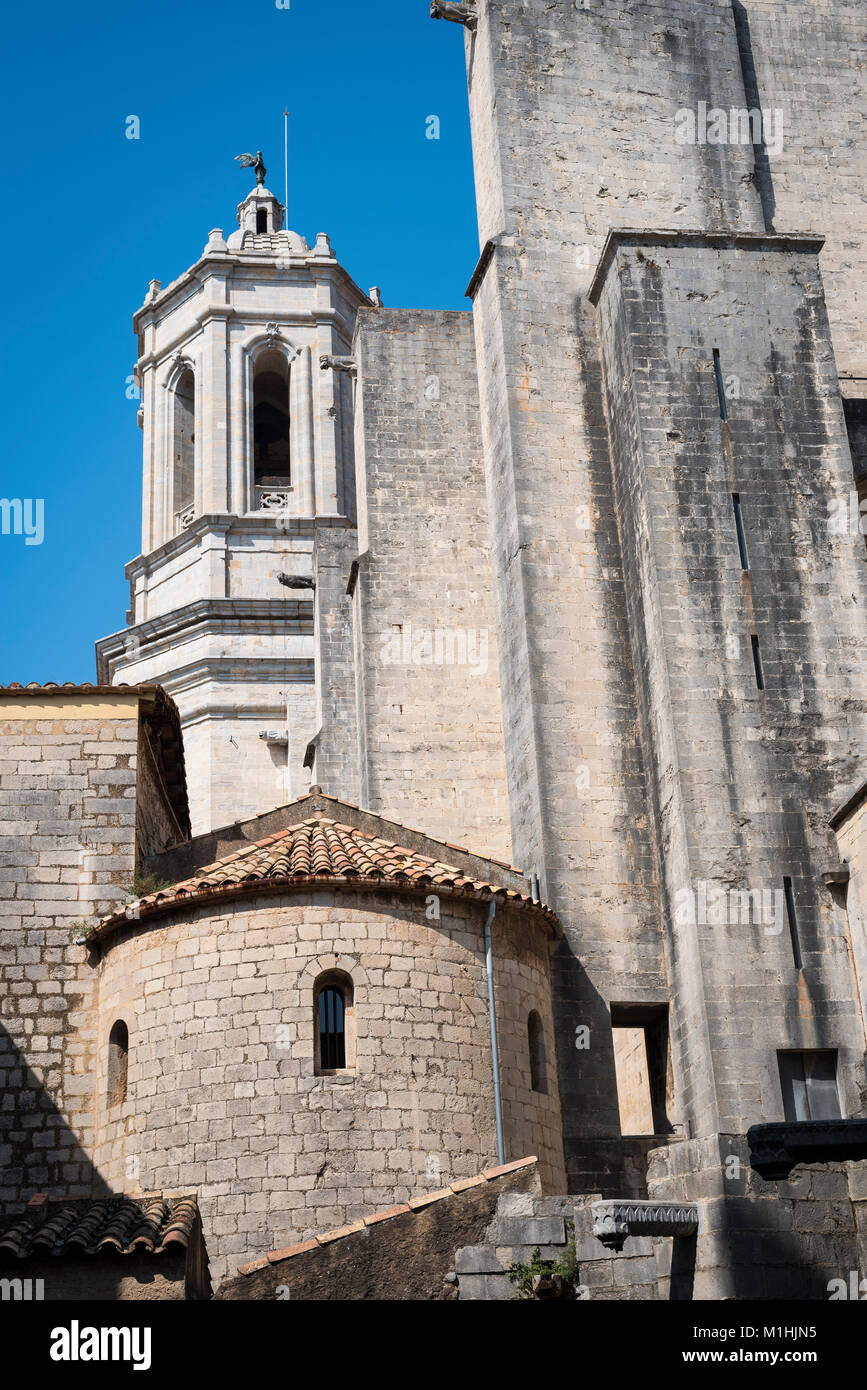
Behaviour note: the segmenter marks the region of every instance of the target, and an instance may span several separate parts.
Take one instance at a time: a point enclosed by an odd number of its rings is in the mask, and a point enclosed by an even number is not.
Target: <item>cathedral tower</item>
[[[347,526],[355,517],[352,382],[349,374],[320,369],[320,360],[348,353],[358,306],[371,303],[337,262],[327,234],[318,235],[314,246],[283,226],[283,207],[264,185],[259,185],[238,205],[238,229],[227,239],[215,228],[198,260],[166,288],[154,279],[133,324],[139,340],[136,374],[142,392],[143,486],[141,554],[126,567],[132,593],[127,628],[97,643],[98,678],[105,683],[159,681],[178,701],[192,776],[189,790],[194,834],[273,808],[305,789],[291,780],[303,776],[303,751],[315,729],[312,577],[313,524]]]

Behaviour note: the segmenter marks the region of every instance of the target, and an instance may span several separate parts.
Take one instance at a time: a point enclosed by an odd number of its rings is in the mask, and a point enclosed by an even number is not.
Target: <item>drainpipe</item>
[[[492,899],[490,903],[484,929],[485,958],[487,979],[490,1029],[493,1067],[494,1097],[497,1137],[498,1161],[501,1166],[505,1163],[505,1156],[503,1132],[502,1103],[500,1085],[498,1043],[494,996],[492,957],[491,927],[496,911],[496,902]]]

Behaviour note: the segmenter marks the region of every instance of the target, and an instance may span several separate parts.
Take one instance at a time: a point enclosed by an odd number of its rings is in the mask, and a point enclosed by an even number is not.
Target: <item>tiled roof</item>
[[[119,684],[115,685],[95,685],[87,682],[80,684],[72,682],[48,682],[44,683],[34,682],[23,683],[12,682],[6,685],[0,685],[0,694],[9,693],[31,695],[50,693],[110,694],[151,692],[158,688],[154,685],[144,686]]]
[[[249,1275],[268,1266],[344,1238],[364,1229],[395,1217],[422,1210],[438,1202],[497,1179],[515,1171],[535,1165],[538,1160],[535,1155],[503,1165],[489,1168],[474,1177],[456,1181],[446,1187],[411,1198],[408,1203],[399,1205],[377,1212],[338,1228],[322,1233],[308,1240],[271,1252],[256,1260],[238,1267],[239,1275]]]
[[[137,905],[127,904],[102,920],[90,934],[91,940],[112,926],[158,913],[190,901],[314,882],[345,883],[356,880],[431,890],[501,902],[542,916],[553,935],[561,933],[558,919],[549,908],[518,891],[466,876],[460,869],[330,818],[319,816],[302,821],[228,855],[170,888],[141,897]]]
[[[0,1218],[0,1254],[21,1259],[42,1254],[57,1256],[72,1254],[94,1255],[105,1252],[161,1254],[188,1245],[198,1214],[195,1196],[185,1196],[168,1199],[155,1195],[139,1199],[120,1196],[48,1202],[43,1198],[32,1199],[25,1212],[14,1217]],[[43,1209],[46,1213],[45,1220],[40,1219]]]

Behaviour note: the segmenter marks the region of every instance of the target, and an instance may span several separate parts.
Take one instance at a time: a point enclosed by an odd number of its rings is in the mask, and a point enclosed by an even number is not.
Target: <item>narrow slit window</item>
[[[757,687],[761,692],[765,687],[758,635],[752,633],[751,638],[751,645],[755,671],[755,675]]]
[[[719,350],[715,348],[713,350],[713,366],[719,405],[720,417],[724,422],[728,420],[727,404]]]
[[[732,497],[737,538],[741,567],[743,571],[749,570],[749,563],[747,551],[740,498],[739,493],[733,493]]]
[[[800,944],[796,909],[795,905],[791,878],[787,876],[783,879],[787,919],[789,930],[795,967],[800,972],[803,968],[803,962]]]
[[[256,213],[256,233],[268,233],[268,214],[266,209],[258,209]]]
[[[356,1025],[353,981],[349,975],[339,970],[327,971],[315,981],[313,996],[314,1053],[314,1074],[329,1075],[339,1072],[353,1072],[356,1064]]]
[[[322,1068],[328,1070],[345,1068],[346,1062],[345,1035],[345,1005],[342,991],[334,986],[327,986],[319,992],[319,1018],[320,1060]]]
[[[546,1054],[543,1026],[539,1013],[533,1009],[528,1017],[528,1042],[532,1091],[544,1094],[548,1093]]]
[[[110,1106],[118,1105],[124,1103],[127,1095],[129,1040],[128,1028],[124,1021],[118,1019],[111,1028],[109,1036],[107,1079],[107,1099]]]

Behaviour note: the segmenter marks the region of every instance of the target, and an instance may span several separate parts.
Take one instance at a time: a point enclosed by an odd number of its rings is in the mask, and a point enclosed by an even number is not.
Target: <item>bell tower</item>
[[[316,727],[313,645],[312,551],[315,527],[355,524],[352,376],[325,365],[349,354],[357,308],[372,303],[338,263],[327,235],[320,232],[313,246],[284,226],[284,207],[265,186],[260,155],[256,186],[237,207],[238,229],[227,238],[214,228],[198,261],[166,287],[154,279],[133,321],[139,344],[136,376],[142,395],[139,420],[143,433],[142,550],[126,568],[131,596],[126,629],[97,642],[98,679],[104,683],[159,681],[172,695],[181,713],[188,770],[191,815],[194,835],[271,809],[304,791],[303,752]]]

